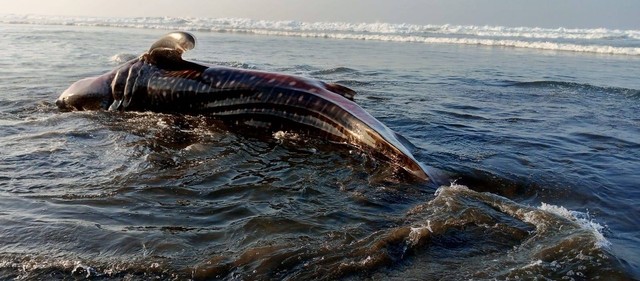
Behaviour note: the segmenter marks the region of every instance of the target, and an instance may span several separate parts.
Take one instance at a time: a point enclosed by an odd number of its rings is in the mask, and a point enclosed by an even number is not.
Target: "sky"
[[[26,14],[82,16],[122,17],[160,16],[183,17],[235,17],[270,20],[324,21],[357,22],[376,22],[430,24],[477,25],[544,27],[631,29],[640,30],[640,0],[170,0],[156,0],[150,1],[130,0],[0,0],[1,14]]]

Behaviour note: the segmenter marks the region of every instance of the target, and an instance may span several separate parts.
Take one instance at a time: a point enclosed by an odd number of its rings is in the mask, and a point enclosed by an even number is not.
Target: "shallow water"
[[[350,40],[195,31],[199,45],[185,57],[202,62],[296,74],[344,84],[357,91],[356,101],[371,114],[415,144],[415,158],[443,174],[439,183],[406,182],[395,177],[390,168],[351,148],[321,140],[248,136],[216,127],[215,122],[203,116],[180,116],[149,113],[59,112],[52,101],[73,81],[108,71],[127,58],[139,54],[166,31],[130,28],[28,24],[0,24],[5,48],[0,49],[0,221],[0,278],[35,279],[95,278],[166,279],[390,279],[519,279],[546,278],[627,280],[640,278],[639,192],[640,136],[640,57],[522,48]]]

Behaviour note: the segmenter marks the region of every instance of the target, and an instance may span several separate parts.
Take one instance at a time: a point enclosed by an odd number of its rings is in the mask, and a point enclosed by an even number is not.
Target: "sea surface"
[[[0,275],[0,279],[39,280],[63,279],[128,280],[169,279],[282,280],[337,279],[412,280],[640,280],[640,30],[627,30],[364,23],[360,24],[194,18],[100,18],[0,15]],[[197,62],[293,74],[339,83],[358,91],[355,101],[379,120],[414,143],[413,154],[437,176],[432,182],[409,181],[394,176],[385,164],[343,144],[277,134],[261,138],[219,128],[205,116],[107,112],[60,112],[53,103],[59,94],[80,78],[102,74],[145,52],[156,39],[173,30],[188,30],[198,38],[197,47],[184,56]]]

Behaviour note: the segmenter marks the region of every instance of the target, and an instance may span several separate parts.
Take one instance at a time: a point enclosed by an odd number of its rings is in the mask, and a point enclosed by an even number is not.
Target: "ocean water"
[[[237,19],[178,18],[95,18],[0,15],[0,87],[0,279],[214,279],[237,280],[275,279],[520,280],[640,280],[640,85],[640,30],[625,30],[433,25],[278,22]],[[357,91],[356,101],[378,119],[414,143],[414,156],[438,174],[438,182],[408,182],[394,177],[383,163],[343,145],[314,139],[281,138],[279,134],[260,138],[218,128],[205,116],[182,116],[151,113],[59,112],[53,102],[63,90],[78,79],[101,74],[144,52],[158,37],[174,29],[192,31],[199,44],[184,57],[199,62],[301,75],[343,84]]]

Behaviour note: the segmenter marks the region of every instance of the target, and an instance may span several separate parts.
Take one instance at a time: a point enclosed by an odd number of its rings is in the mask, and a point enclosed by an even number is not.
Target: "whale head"
[[[108,109],[113,99],[110,86],[111,82],[110,75],[102,75],[104,76],[91,77],[80,80],[74,83],[60,95],[56,102],[58,109],[70,111],[76,110],[80,111],[85,110],[93,110]]]

